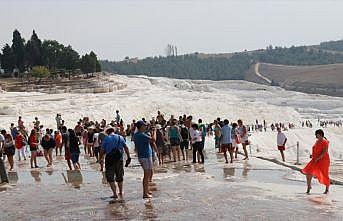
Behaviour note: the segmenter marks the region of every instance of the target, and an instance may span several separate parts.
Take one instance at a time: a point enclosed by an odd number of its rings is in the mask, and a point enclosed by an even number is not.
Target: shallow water
[[[21,162],[14,172],[9,173],[10,185],[0,187],[0,197],[2,202],[0,220],[188,220],[192,219],[203,220],[300,220],[308,220],[308,216],[312,215],[312,220],[320,220],[325,219],[338,220],[342,215],[343,202],[342,198],[343,188],[336,186],[332,187],[332,193],[328,196],[321,195],[321,187],[314,184],[313,195],[308,196],[304,194],[305,184],[301,179],[288,179],[289,175],[297,172],[253,158],[248,161],[237,160],[232,164],[225,164],[222,155],[218,154],[212,149],[206,149],[206,161],[204,165],[186,162],[168,163],[155,170],[154,181],[157,185],[152,189],[154,198],[150,200],[142,200],[142,171],[138,164],[137,159],[133,158],[132,165],[125,170],[124,199],[109,205],[111,192],[94,160],[81,156],[83,171],[66,171],[66,165],[62,158],[58,156],[53,168],[29,169],[29,162]],[[40,165],[44,165],[44,158],[39,158]]]

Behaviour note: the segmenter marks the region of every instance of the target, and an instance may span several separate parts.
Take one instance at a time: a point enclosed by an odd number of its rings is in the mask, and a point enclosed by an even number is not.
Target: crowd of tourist
[[[87,117],[77,120],[73,128],[67,128],[61,114],[56,114],[56,128],[44,128],[37,116],[33,122],[33,127],[29,133],[21,116],[18,120],[16,127],[13,122],[8,130],[2,130],[0,137],[0,149],[4,160],[7,156],[10,171],[14,171],[14,156],[17,152],[18,161],[30,159],[30,168],[39,168],[37,157],[44,156],[48,167],[52,167],[54,163],[54,150],[56,156],[62,156],[63,152],[69,170],[81,170],[79,159],[81,152],[80,147],[83,147],[84,155],[95,159],[101,172],[105,169],[106,178],[113,192],[113,199],[122,196],[124,170],[131,162],[130,152],[127,143],[128,136],[134,144],[134,151],[144,172],[143,181],[143,198],[151,198],[149,186],[153,185],[153,169],[155,165],[163,165],[167,162],[186,161],[191,157],[192,163],[204,164],[205,160],[204,153],[205,143],[208,135],[213,135],[215,142],[214,148],[218,149],[218,153],[224,154],[225,163],[231,163],[238,158],[239,147],[243,147],[244,161],[249,159],[247,148],[250,144],[249,137],[249,131],[267,131],[267,124],[264,119],[261,125],[257,119],[255,125],[245,125],[241,119],[236,122],[231,122],[227,119],[216,118],[213,123],[205,124],[201,118],[196,120],[191,116],[184,115],[176,117],[172,115],[167,119],[159,110],[156,116],[148,120],[144,118],[132,120],[131,124],[126,125],[126,129],[118,109],[113,119],[108,123],[104,118],[100,121],[92,121]],[[284,123],[273,123],[270,127],[272,131],[277,130],[277,147],[281,154],[283,162],[285,160],[284,152],[287,139],[281,130],[288,130]],[[294,124],[289,123],[288,128],[294,128]],[[192,152],[192,157],[188,156]],[[28,146],[29,151],[25,150]]]

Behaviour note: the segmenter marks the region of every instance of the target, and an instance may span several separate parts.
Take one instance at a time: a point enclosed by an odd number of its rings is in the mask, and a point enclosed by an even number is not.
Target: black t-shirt
[[[78,138],[76,137],[70,137],[69,140],[69,144],[70,152],[73,153],[80,153],[79,142]]]
[[[89,133],[87,134],[88,138],[88,143],[93,143],[94,141],[94,133]]]
[[[47,141],[46,142],[45,138],[43,138],[41,144],[42,148],[47,150],[48,149],[55,148],[56,144],[53,138],[51,138]]]
[[[184,127],[181,127],[181,133],[180,131],[182,139],[184,140],[188,140],[189,138],[189,132],[188,128]]]

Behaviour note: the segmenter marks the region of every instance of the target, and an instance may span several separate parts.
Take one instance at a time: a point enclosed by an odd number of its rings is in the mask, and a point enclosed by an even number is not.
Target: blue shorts
[[[147,157],[149,158],[140,158],[138,159],[144,171],[145,170],[152,170],[153,168],[153,162],[152,157]]]
[[[71,153],[71,159],[73,164],[77,163],[78,161],[79,163],[79,155],[81,154],[77,153]]]

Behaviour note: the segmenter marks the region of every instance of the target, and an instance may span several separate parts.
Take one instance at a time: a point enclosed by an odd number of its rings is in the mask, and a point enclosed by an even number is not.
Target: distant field
[[[322,65],[306,66],[290,66],[269,64],[261,63],[258,69],[259,73],[264,77],[270,80],[284,88],[308,93],[317,93],[335,96],[343,96],[343,64]]]

